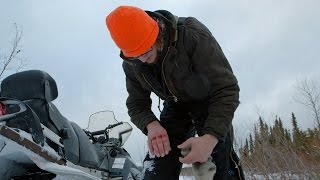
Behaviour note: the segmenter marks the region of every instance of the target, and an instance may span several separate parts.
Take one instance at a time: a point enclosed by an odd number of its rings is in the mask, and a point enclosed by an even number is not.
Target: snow
[[[45,142],[45,143],[42,150],[43,152],[45,151],[50,155],[54,157],[60,157],[57,152],[53,149]],[[20,131],[18,132],[20,135],[20,140],[23,140],[25,138],[33,142],[33,140],[32,135],[22,130],[18,130]]]
[[[24,147],[0,135],[0,175],[1,179],[9,179],[13,174],[16,175],[22,174],[27,170],[16,162],[27,164],[36,164],[40,168],[46,171],[51,172],[58,175],[53,180],[98,180],[100,179],[89,174],[84,171],[77,169],[73,168],[73,166],[69,166],[59,165],[55,163],[49,162],[44,159],[40,156],[28,150]],[[246,176],[246,179],[282,179],[291,179],[293,180],[308,179],[306,175],[304,179],[304,177],[297,175],[285,173],[277,173],[273,174],[264,175],[254,174],[250,176]],[[143,172],[148,171],[154,171],[154,162],[151,157],[151,161],[144,161],[144,167]],[[43,148],[43,151],[47,151],[53,155],[58,156],[58,154],[49,146],[46,143]],[[32,136],[24,131],[19,131],[19,133],[22,137],[27,139],[32,140]],[[178,180],[191,180],[200,179],[193,176],[180,176]],[[184,167],[190,167],[190,165],[184,165]]]
[[[143,170],[142,174],[144,175],[146,171],[150,172],[154,172],[153,171],[155,167],[154,166],[155,164],[154,159],[152,159],[148,161],[144,161],[143,166]]]
[[[280,180],[284,179],[297,180],[307,180],[315,178],[316,180],[316,177],[310,178],[313,176],[307,172],[304,174],[299,175],[290,173],[288,172],[282,172],[280,173],[272,173],[265,175],[258,174],[254,174],[251,176],[246,176],[246,179],[250,180],[263,179],[261,180],[265,179]]]
[[[23,173],[27,170],[18,164],[36,164],[40,169],[57,174],[56,179],[62,179],[93,180],[100,180],[97,178],[80,170],[50,162],[46,160],[39,155],[33,152],[13,141],[5,137],[0,135],[0,175],[1,179],[10,179],[11,176],[24,174]],[[58,155],[49,145],[45,144],[42,151],[46,151],[55,157],[59,157]],[[19,131],[20,137],[22,139],[26,138],[32,141],[32,137],[30,134],[23,131]]]
[[[78,180],[78,177],[74,176],[75,177],[63,175],[58,175],[52,180],[68,180],[66,179],[71,180]]]
[[[0,141],[0,153],[5,146],[6,145],[4,141]]]
[[[18,150],[20,145],[2,136],[0,136],[0,143],[2,147],[0,149],[0,160],[1,158],[0,165],[0,172],[1,178],[5,179],[9,179],[13,174],[21,174],[25,172],[25,169],[23,168],[18,164],[15,162],[20,162],[28,164],[33,162],[27,157],[23,151],[24,150],[20,151]]]
[[[76,169],[66,166],[61,165],[47,161],[42,158],[38,156],[31,156],[31,158],[36,165],[40,168],[46,171],[51,172],[58,175],[57,176],[56,178],[61,179],[66,179],[88,180],[100,180],[100,179],[84,172],[80,170]]]

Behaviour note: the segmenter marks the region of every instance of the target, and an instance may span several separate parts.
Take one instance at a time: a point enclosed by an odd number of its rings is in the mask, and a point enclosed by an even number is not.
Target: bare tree
[[[298,79],[295,87],[297,94],[294,98],[295,101],[307,107],[313,113],[317,127],[320,128],[320,81],[316,81],[315,79],[305,77],[307,78]]]
[[[25,66],[25,59],[19,56],[21,53],[21,41],[23,33],[23,29],[15,23],[13,25],[13,35],[12,40],[11,40],[9,49],[7,51],[3,52],[0,51],[0,81],[2,81],[3,77],[4,77],[6,72],[9,71],[13,71],[17,72],[22,68]]]

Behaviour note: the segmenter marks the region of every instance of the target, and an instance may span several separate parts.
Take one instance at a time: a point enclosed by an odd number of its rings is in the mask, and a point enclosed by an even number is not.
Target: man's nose
[[[140,59],[139,60],[144,63],[147,61],[147,57],[146,56],[142,56],[138,58]]]

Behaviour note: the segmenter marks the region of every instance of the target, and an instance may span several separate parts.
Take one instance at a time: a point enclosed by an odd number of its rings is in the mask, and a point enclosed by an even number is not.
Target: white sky
[[[319,71],[320,63],[319,59],[320,25],[320,0],[306,0],[302,1],[286,0],[281,1],[273,0],[250,1],[248,0],[230,1],[203,0],[199,1],[183,0],[140,1],[136,0],[97,0],[93,1],[77,0],[54,1],[44,0],[0,0],[0,53],[5,52],[12,37],[12,23],[16,23],[23,28],[22,55],[27,61],[27,65],[24,70],[34,69],[45,70],[58,82],[59,96],[55,103],[63,114],[70,120],[76,122],[84,128],[88,120],[89,115],[97,111],[108,109],[114,111],[118,120],[129,121],[125,104],[127,93],[118,50],[111,39],[105,25],[105,18],[108,13],[119,5],[134,5],[149,10],[166,9],[179,16],[193,16],[206,24],[220,44],[232,67],[238,79],[241,90],[241,103],[235,115],[234,122],[236,133],[240,136],[249,132],[260,114],[268,121],[273,122],[276,115],[280,116],[286,126],[290,128],[290,116],[293,111],[296,115],[300,126],[304,128],[313,127],[313,120],[304,107],[292,101],[293,87],[298,77],[320,77]],[[138,150],[144,148],[145,139],[136,128],[127,145],[127,149],[132,152],[134,159],[140,159]],[[156,97],[154,111],[158,114]]]

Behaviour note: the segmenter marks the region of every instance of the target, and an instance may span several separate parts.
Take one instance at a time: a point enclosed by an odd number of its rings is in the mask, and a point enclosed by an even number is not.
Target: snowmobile
[[[112,111],[102,111],[95,113],[90,116],[87,129],[82,129],[75,122],[70,121],[61,114],[56,106],[51,102],[58,97],[58,91],[56,82],[48,73],[38,70],[29,70],[10,75],[1,82],[0,113],[0,179],[12,179],[16,180],[23,179],[84,179],[94,180],[99,179],[111,180],[126,179],[138,180],[142,179],[142,168],[136,165],[132,160],[128,152],[122,147],[131,134],[132,128],[128,122],[117,122]]]

